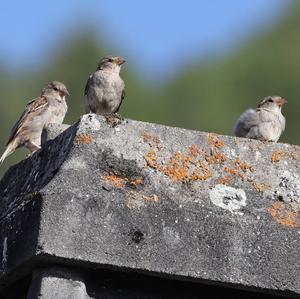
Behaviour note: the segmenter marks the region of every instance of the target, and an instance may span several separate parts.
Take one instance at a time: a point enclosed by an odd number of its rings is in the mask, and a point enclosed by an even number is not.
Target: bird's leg
[[[114,113],[115,117],[121,121],[124,121],[124,118],[118,113]]]
[[[122,117],[121,119],[120,115],[113,113],[108,113],[110,114],[106,115],[106,119],[108,124],[109,124],[109,126],[113,128],[114,127],[115,127],[122,122]]]

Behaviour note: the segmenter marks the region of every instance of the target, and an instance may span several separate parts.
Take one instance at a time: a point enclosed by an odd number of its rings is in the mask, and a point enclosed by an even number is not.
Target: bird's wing
[[[88,94],[90,86],[91,86],[92,80],[93,75],[90,75],[86,83],[86,84],[84,92],[85,97],[87,94]]]
[[[113,113],[117,113],[120,108],[121,105],[125,97],[125,85],[124,81],[120,78],[121,79],[115,82],[115,86],[117,94],[117,98],[119,102],[118,106],[116,108],[114,112],[113,110]]]
[[[9,144],[19,133],[23,126],[35,116],[40,114],[46,110],[49,105],[49,103],[46,97],[42,96],[28,102],[23,113],[17,122],[11,130],[7,144]]]
[[[122,89],[120,97],[121,98],[120,102],[118,106],[115,110],[114,113],[117,113],[120,108],[121,105],[125,97],[125,89]]]
[[[86,113],[90,113],[92,110],[93,112],[93,110],[90,104],[89,93],[90,95],[90,89],[92,85],[93,79],[93,75],[90,75],[86,83],[86,84],[84,92],[84,99],[85,111]]]
[[[258,125],[259,121],[258,115],[254,109],[249,109],[244,112],[241,115],[235,124],[233,131],[234,135],[240,137],[246,137],[247,134],[252,127]]]

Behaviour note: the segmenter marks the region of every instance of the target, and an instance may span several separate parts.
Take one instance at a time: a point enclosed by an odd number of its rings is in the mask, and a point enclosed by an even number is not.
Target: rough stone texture
[[[42,145],[46,142],[53,139],[70,127],[69,125],[63,124],[48,124],[44,129],[42,133],[42,136],[41,141]]]
[[[53,140],[45,141],[43,150],[10,169],[0,183],[0,230],[1,284],[7,284],[31,272],[37,264],[54,262],[101,269],[128,270],[158,276],[267,292],[284,295],[300,295],[300,264],[299,260],[300,236],[299,212],[300,208],[300,147],[286,144],[275,144],[193,131],[134,121],[126,121],[114,128],[110,128],[102,117],[84,115],[79,123],[69,128]],[[52,139],[62,130],[53,128],[45,135],[44,140]]]
[[[47,269],[40,269],[34,272],[31,287],[28,292],[27,299],[36,299],[40,298],[47,299],[88,299],[90,298],[87,293],[84,281],[80,274],[77,272],[57,267]]]

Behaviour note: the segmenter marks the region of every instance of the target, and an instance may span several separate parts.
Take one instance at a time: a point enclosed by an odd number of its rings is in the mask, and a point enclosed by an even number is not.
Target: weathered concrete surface
[[[217,284],[287,295],[300,294],[300,265],[299,261],[300,233],[299,211],[300,207],[300,147],[283,144],[265,144],[258,141],[216,135],[128,120],[115,128],[109,128],[104,119],[93,115],[85,115],[79,124],[71,127],[52,141],[45,142],[44,149],[32,157],[11,168],[0,183],[0,195],[1,227],[0,246],[2,282],[12,279],[15,269],[26,272],[37,256],[40,261],[54,260],[87,267],[139,271],[153,275]],[[22,265],[27,262],[27,268],[23,270]]]
[[[71,270],[58,267],[53,267],[49,269],[39,269],[33,273],[33,277],[31,285],[27,295],[27,299],[36,299],[40,298],[47,299],[90,299],[87,293],[85,283],[83,279],[79,273]]]
[[[70,127],[70,125],[62,124],[48,124],[44,129],[42,133],[42,136],[41,141],[42,145],[46,142],[50,140],[52,140],[60,134]]]

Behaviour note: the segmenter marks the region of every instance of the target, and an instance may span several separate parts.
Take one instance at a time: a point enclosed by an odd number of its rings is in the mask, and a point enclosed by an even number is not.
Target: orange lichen
[[[162,147],[161,141],[160,141],[159,137],[149,133],[149,132],[144,131],[142,134],[143,140],[144,142],[149,143],[147,144],[151,147],[156,147],[157,149],[161,149]]]
[[[300,224],[299,211],[294,211],[286,207],[286,205],[282,202],[278,201],[273,203],[271,207],[267,209],[268,213],[272,216],[272,218],[280,224],[289,227],[300,227]]]
[[[146,162],[146,166],[147,166],[156,170],[162,171],[162,167],[157,160],[158,160],[158,157],[156,151],[152,149],[145,155],[144,154],[144,158]]]
[[[212,176],[212,173],[209,167],[205,161],[197,159],[201,152],[197,145],[194,144],[188,147],[188,151],[186,155],[178,151],[173,154],[169,159],[166,164],[161,160],[158,157],[157,151],[160,151],[162,147],[160,139],[156,136],[147,132],[142,132],[143,141],[147,143],[152,148],[143,156],[146,162],[145,167],[149,167],[163,173],[174,181],[204,180]],[[217,138],[215,134],[211,134],[209,140],[213,143],[215,147],[222,147],[222,142]],[[225,157],[222,153],[218,153],[215,158],[215,162],[223,160],[225,161]]]
[[[238,157],[230,164],[232,165],[224,167],[223,171],[233,176],[237,176],[238,177],[244,182],[247,177],[246,175],[248,171],[252,172],[256,171],[255,170],[249,163],[241,161],[240,157]]]
[[[225,175],[224,177],[220,177],[216,182],[217,184],[221,184],[225,185],[230,186],[232,185],[233,177],[229,175]]]
[[[198,162],[198,166],[196,169],[198,170],[193,171],[193,172],[189,177],[188,179],[193,181],[200,180],[205,180],[211,177],[212,176],[212,172],[211,170],[205,162],[206,161],[200,160]],[[201,174],[200,172],[201,170]]]
[[[284,152],[283,151],[279,149],[279,150],[274,151],[272,154],[271,158],[271,162],[274,163],[279,162],[284,154]]]
[[[208,142],[211,146],[212,145],[217,148],[220,148],[224,146],[224,141],[220,140],[217,135],[218,134],[213,133],[209,133],[207,139],[208,137]]]
[[[192,157],[196,157],[200,154],[200,150],[197,145],[191,145],[188,150],[189,151],[189,155],[194,156]]]
[[[166,165],[163,171],[165,175],[166,175],[175,181],[186,181],[205,180],[212,176],[212,172],[204,160],[195,160],[193,156],[189,155],[185,155],[177,151],[169,160]]]
[[[143,183],[143,179],[141,178],[137,178],[129,181],[130,185],[133,185],[131,186],[136,187],[142,184]]]
[[[78,134],[77,136],[76,134],[75,140],[74,138],[75,143],[79,144],[82,143],[87,144],[91,144],[93,141],[93,139],[91,135],[87,134]]]
[[[270,189],[271,186],[268,184],[260,183],[256,181],[252,181],[251,184],[257,192],[263,192]]]
[[[294,151],[292,152],[284,151],[280,149],[279,149],[275,151],[274,151],[271,156],[271,162],[274,163],[281,161],[283,159],[297,160],[298,159],[300,155],[299,152]]]
[[[148,143],[151,139],[151,134],[145,131],[142,133],[143,141]]]
[[[200,180],[204,180],[212,176],[212,173],[209,167],[205,161],[196,159],[196,153],[200,153],[196,146],[191,146],[188,150],[188,154],[183,154],[178,151],[176,152],[170,157],[165,166],[160,162],[158,160],[157,154],[155,150],[150,150],[144,157],[147,167],[150,167],[163,173],[174,181],[183,181]]]
[[[131,185],[131,186],[136,188],[139,185],[143,183],[143,179],[142,178],[130,179],[126,177],[124,177],[118,176],[114,174],[109,174],[111,175],[106,175],[102,177],[102,179],[111,185],[116,188],[123,188],[127,184]]]
[[[246,162],[242,162],[240,159],[240,157],[237,157],[235,161],[233,163],[238,166],[238,168],[245,172],[248,170],[250,170],[252,172],[256,171],[255,170],[250,164]]]
[[[152,194],[148,196],[146,195],[142,195],[143,199],[147,202],[153,202],[157,203],[159,202],[159,198],[156,194]]]
[[[251,173],[255,172],[255,169],[250,163],[243,161],[242,162],[240,157],[238,157],[228,165],[223,168],[223,171],[227,174],[219,177],[216,181],[217,184],[232,185],[232,184],[234,177],[238,177],[241,181],[246,181],[250,183],[254,189],[258,192],[262,192],[267,190],[270,189],[270,185],[263,183],[261,183],[256,180],[251,176],[248,175],[250,171]]]
[[[221,152],[217,152],[213,155],[206,155],[205,157],[206,161],[210,164],[220,164],[228,160],[228,157],[224,154]]]
[[[232,175],[237,176],[243,181],[244,181],[246,177],[244,173],[243,173],[239,167],[229,168],[231,167],[224,167],[224,172],[228,173]]]
[[[123,188],[125,185],[127,181],[127,179],[125,178],[119,177],[113,174],[109,175],[107,175],[102,177],[103,180],[107,182],[111,185],[116,188]]]
[[[179,152],[176,152],[170,159],[167,164],[164,170],[164,173],[171,178],[176,181],[183,181],[187,179],[188,177],[189,168],[189,164],[191,160],[191,156],[187,155],[184,155]]]

